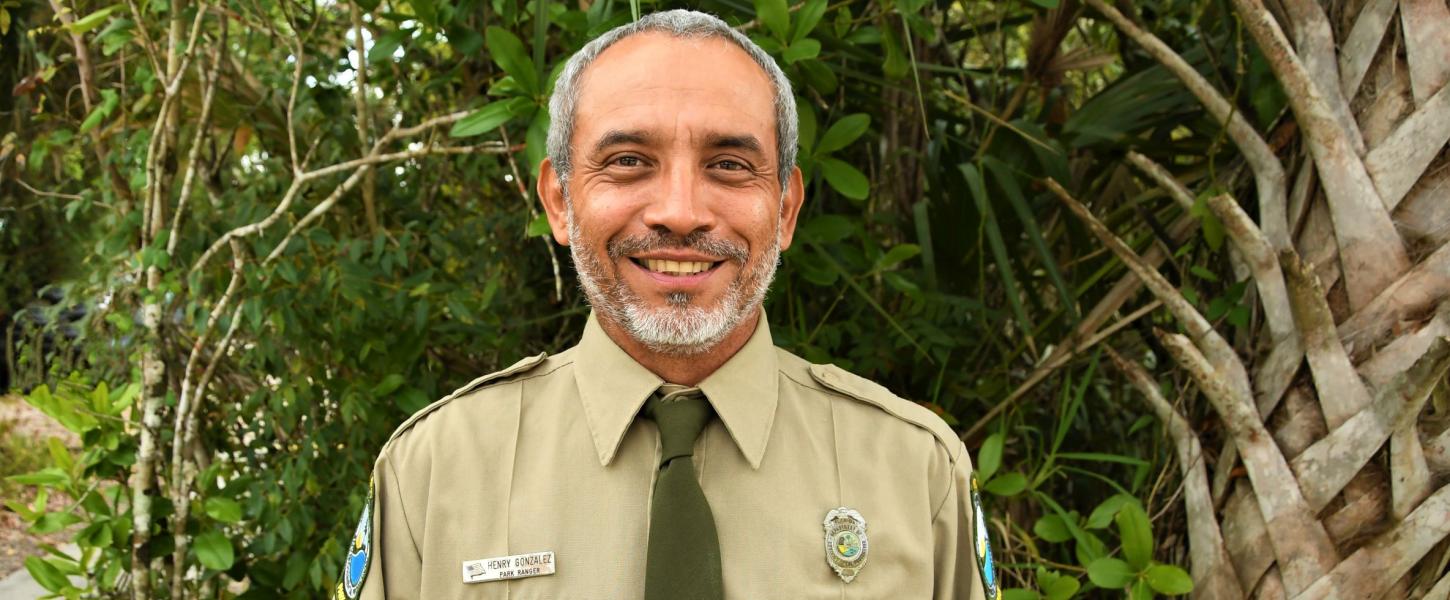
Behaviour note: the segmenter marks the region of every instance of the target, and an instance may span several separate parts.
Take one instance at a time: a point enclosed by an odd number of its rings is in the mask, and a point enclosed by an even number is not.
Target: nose
[[[652,230],[667,230],[675,236],[683,237],[698,230],[708,231],[714,228],[716,223],[702,186],[703,173],[689,165],[677,164],[664,172],[659,184],[658,192],[643,212],[644,224]]]

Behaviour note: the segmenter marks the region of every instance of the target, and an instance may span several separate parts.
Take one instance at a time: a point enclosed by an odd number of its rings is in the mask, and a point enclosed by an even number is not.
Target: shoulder
[[[884,421],[904,424],[922,430],[932,435],[941,450],[955,461],[963,444],[959,437],[942,418],[922,405],[899,396],[877,383],[832,364],[813,364],[783,349],[778,349],[780,366],[784,375],[798,384],[871,409]]]
[[[460,408],[467,408],[476,403],[486,403],[503,398],[512,386],[528,379],[549,374],[563,364],[570,353],[566,352],[554,356],[544,353],[524,358],[505,368],[479,377],[429,405],[419,410],[401,424],[392,434],[385,447],[393,446],[420,428],[425,427],[426,422]]]

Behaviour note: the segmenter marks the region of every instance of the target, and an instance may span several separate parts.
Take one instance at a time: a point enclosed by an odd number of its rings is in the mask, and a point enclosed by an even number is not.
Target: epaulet
[[[895,417],[927,430],[934,435],[947,451],[955,460],[956,450],[963,443],[952,429],[937,415],[925,407],[897,396],[881,385],[832,364],[812,364],[809,368],[810,375],[822,386],[846,396],[875,406]]]
[[[507,368],[480,377],[457,389],[446,396],[419,410],[401,424],[390,437],[389,443],[409,429],[417,422],[455,399],[466,395],[490,384],[529,370],[541,364],[548,357],[547,353],[540,354],[522,359]]]

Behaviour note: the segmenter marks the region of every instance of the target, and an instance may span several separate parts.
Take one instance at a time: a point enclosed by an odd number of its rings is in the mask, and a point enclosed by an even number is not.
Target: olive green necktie
[[[714,415],[711,405],[696,389],[666,383],[646,404],[642,416],[657,422],[661,447],[660,468],[652,500],[647,557],[645,600],[719,600],[724,598],[719,545],[716,528],[708,502],[699,484],[691,459],[696,438]]]

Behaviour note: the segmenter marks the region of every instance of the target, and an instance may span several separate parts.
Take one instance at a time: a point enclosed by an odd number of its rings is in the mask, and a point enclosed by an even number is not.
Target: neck
[[[703,353],[686,355],[663,353],[653,350],[631,337],[622,327],[600,315],[599,324],[608,336],[633,359],[666,382],[688,386],[697,385],[735,355],[748,342],[756,327],[761,314],[758,309],[752,316],[744,320],[718,343]]]

